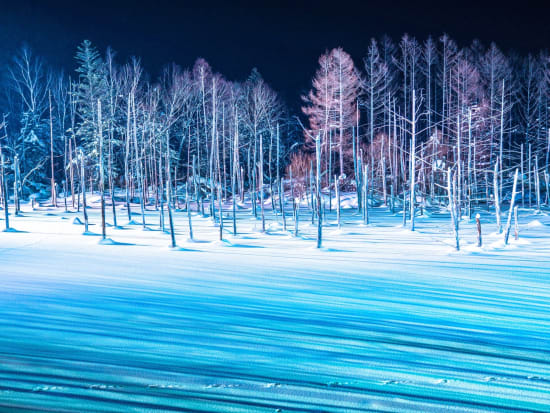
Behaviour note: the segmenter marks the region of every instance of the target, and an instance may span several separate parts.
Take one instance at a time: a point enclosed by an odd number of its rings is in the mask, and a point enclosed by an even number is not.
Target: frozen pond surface
[[[31,211],[27,205],[22,216],[10,219],[17,233],[0,233],[0,411],[93,411],[116,412],[189,411],[312,411],[462,412],[469,411],[550,412],[550,217],[520,210],[520,239],[505,247],[490,215],[482,214],[485,246],[477,249],[474,222],[462,222],[463,250],[455,253],[448,214],[418,217],[416,233],[400,227],[401,217],[380,207],[371,211],[372,224],[364,227],[351,209],[344,211],[345,226],[339,231],[331,214],[325,232],[324,249],[315,250],[315,229],[304,209],[298,239],[282,231],[281,220],[268,213],[267,233],[259,232],[260,222],[252,219],[248,210],[239,211],[238,237],[225,233],[226,243],[217,241],[218,231],[209,218],[193,217],[196,242],[187,242],[187,214],[176,212],[178,250],[168,248],[169,236],[158,229],[158,211],[147,211],[148,231],[135,224],[107,230],[115,245],[99,245],[97,235],[82,236],[83,227],[72,223],[77,214],[54,210]],[[100,222],[96,209],[90,211],[92,224]],[[119,222],[127,223],[126,211],[119,210]],[[100,233],[99,225],[92,225],[90,231]]]

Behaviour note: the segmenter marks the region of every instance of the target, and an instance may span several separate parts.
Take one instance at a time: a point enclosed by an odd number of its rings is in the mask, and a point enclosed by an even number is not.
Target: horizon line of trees
[[[4,71],[0,144],[4,181],[1,192],[4,199],[12,193],[17,214],[20,199],[39,193],[57,204],[57,195],[62,191],[73,207],[80,208],[80,194],[95,189],[101,192],[103,210],[105,192],[109,193],[116,221],[115,190],[122,189],[131,221],[130,205],[137,196],[142,210],[149,203],[173,207],[192,196],[203,213],[205,201],[214,217],[216,201],[249,191],[255,215],[258,201],[263,205],[264,192],[280,198],[285,189],[283,178],[293,176],[291,193],[298,196],[317,192],[317,216],[324,207],[320,200],[321,191],[356,190],[359,210],[378,199],[385,205],[401,198],[408,209],[413,230],[416,212],[431,204],[456,203],[458,217],[481,204],[493,204],[497,210],[512,186],[515,169],[519,170],[519,181],[522,206],[548,202],[550,138],[550,59],[547,52],[529,56],[506,55],[493,43],[487,48],[477,41],[462,49],[447,35],[421,42],[406,34],[396,43],[386,36],[371,41],[360,68],[341,47],[327,51],[320,58],[310,91],[302,97],[306,126],[292,114],[255,68],[245,82],[233,82],[214,72],[204,59],[198,59],[190,70],[171,64],[156,81],[149,80],[137,58],[119,65],[111,48],[102,56],[88,40],[83,41],[76,54],[77,69],[73,76],[47,68],[43,60],[24,46]]]
[[[3,118],[0,127],[0,152],[3,157],[10,188],[15,183],[13,198],[17,200],[39,193],[42,197],[49,193],[55,205],[58,192],[70,193],[73,208],[80,188],[88,183],[88,189],[106,187],[113,196],[115,188],[126,188],[128,205],[133,196],[143,190],[145,198],[155,197],[155,202],[161,202],[169,179],[172,192],[193,177],[200,195],[220,185],[225,198],[232,177],[239,182],[242,190],[251,184],[251,178],[258,162],[260,141],[266,152],[266,174],[271,182],[284,157],[296,130],[283,102],[255,68],[244,82],[229,81],[214,71],[204,59],[199,58],[191,69],[184,69],[174,64],[167,66],[157,81],[150,81],[136,57],[123,65],[116,63],[116,54],[109,48],[103,57],[90,42],[86,40],[78,48],[76,55],[77,70],[73,76],[47,68],[43,60],[25,46],[15,55],[2,82],[4,97],[0,102]]]
[[[519,170],[521,203],[530,206],[535,202],[540,210],[541,192],[545,192],[548,204],[548,181],[550,146],[550,59],[547,52],[541,51],[539,55],[507,56],[493,43],[487,48],[475,40],[471,46],[460,49],[449,36],[443,35],[437,40],[430,37],[422,43],[406,33],[396,45],[387,35],[379,40],[371,39],[361,67],[356,66],[350,56],[340,47],[322,54],[309,93],[301,97],[304,103],[302,110],[309,122],[304,131],[305,140],[304,151],[293,155],[292,165],[314,165],[317,139],[320,144],[322,187],[334,188],[344,182],[356,188],[359,203],[363,198],[361,190],[368,178],[369,196],[376,192],[386,205],[391,192],[402,196],[408,192],[413,229],[416,206],[437,202],[448,195],[447,174],[452,173],[457,181],[457,192],[459,211],[467,207],[471,214],[473,204],[496,202],[503,199],[504,191],[511,188],[515,169]],[[495,196],[495,175],[499,194]]]

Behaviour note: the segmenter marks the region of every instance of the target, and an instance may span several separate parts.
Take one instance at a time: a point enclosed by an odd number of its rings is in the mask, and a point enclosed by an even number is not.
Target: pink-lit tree
[[[356,105],[361,83],[359,74],[350,56],[340,47],[324,53],[319,59],[319,67],[312,81],[312,88],[308,95],[301,97],[306,104],[302,109],[309,119],[310,135],[315,136],[320,135],[325,147],[334,130],[338,134],[339,172],[342,177],[344,173],[344,165],[347,164],[344,159],[345,151],[347,147],[346,142],[351,135],[350,130],[355,123],[357,118]],[[306,143],[312,144],[311,139],[306,138]],[[329,149],[332,149],[332,142],[328,142]]]

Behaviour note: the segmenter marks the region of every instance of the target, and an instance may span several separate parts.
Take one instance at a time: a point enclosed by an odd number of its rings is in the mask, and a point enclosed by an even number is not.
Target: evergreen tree
[[[77,94],[76,98],[78,107],[77,111],[79,120],[76,131],[77,138],[84,147],[88,156],[97,157],[99,145],[97,131],[97,103],[98,99],[103,100],[106,90],[106,84],[105,67],[102,59],[99,53],[89,40],[84,40],[77,50],[76,59],[78,66],[76,70],[78,74],[78,83],[75,89]]]

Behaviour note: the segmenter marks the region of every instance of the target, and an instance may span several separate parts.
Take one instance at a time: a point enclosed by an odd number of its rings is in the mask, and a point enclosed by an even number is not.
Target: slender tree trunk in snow
[[[130,112],[131,104],[131,94],[129,94],[127,104],[127,114],[126,131],[125,154],[125,161],[124,165],[125,169],[125,178],[126,200],[126,205],[128,217],[128,221],[131,222],[132,220],[131,214],[130,191],[130,180],[129,167],[130,145],[130,138],[131,134],[130,130],[131,120]]]
[[[166,177],[167,181],[166,186],[166,193],[168,214],[170,230],[171,240],[171,247],[175,249],[176,245],[175,230],[174,225],[172,209],[172,195],[171,190],[172,186],[171,177],[170,147],[169,142],[169,135],[167,131],[165,135],[166,157]]]
[[[4,156],[2,153],[0,156],[1,165],[0,163],[1,175],[1,180],[3,199],[3,203],[5,219],[5,229],[7,232],[10,228],[9,223],[8,198],[8,188],[5,176],[4,160]]]
[[[494,192],[495,213],[496,215],[497,227],[498,233],[502,233],[501,218],[500,204],[499,191],[499,181],[498,179],[499,173],[498,169],[499,161],[498,158],[495,163],[493,180]]]
[[[264,159],[263,150],[263,136],[260,136],[260,141],[259,146],[260,156],[258,172],[259,176],[258,183],[258,188],[260,192],[260,204],[261,212],[262,228],[262,232],[265,232],[265,222],[264,199],[264,195],[263,184],[264,180],[263,163]]]
[[[190,203],[188,185],[189,187],[189,182],[187,182],[186,189],[186,206],[188,219],[189,235],[189,239],[193,241],[193,236],[192,221]],[[198,204],[197,206],[197,212],[198,210]]]
[[[363,196],[363,223],[366,225],[370,224],[369,223],[369,213],[368,198],[369,184],[368,179],[369,165],[365,165],[363,168],[363,190],[362,188]]]
[[[521,144],[520,157],[521,161],[520,165],[521,169],[521,207],[525,209],[525,175],[523,171],[523,143]]]
[[[137,136],[137,118],[135,102],[135,97],[132,93],[133,132],[133,136],[135,153],[135,157],[137,174],[138,190],[140,198],[140,204],[142,219],[142,226],[145,230],[146,227],[145,216],[145,203],[144,195],[145,191],[143,186],[143,179],[141,161],[139,154],[139,150]]]
[[[285,209],[285,200],[284,183],[282,179],[279,181],[279,185],[280,201],[279,199],[280,204],[280,208],[282,216],[283,222],[283,231],[287,230],[286,218]]]
[[[460,249],[459,234],[459,221],[457,203],[456,195],[457,187],[457,179],[456,174],[451,174],[451,169],[449,166],[447,174],[447,189],[449,201],[449,207],[451,215],[451,219],[453,227],[453,231],[455,236],[455,246],[457,251],[461,250]]]
[[[317,218],[317,248],[322,248],[322,221],[321,186],[321,170],[320,172],[321,164],[321,155],[320,134],[316,140],[316,184]]]
[[[80,150],[81,170],[81,185],[82,197],[83,201],[82,203],[83,209],[83,213],[85,224],[85,233],[89,232],[88,231],[88,218],[86,200],[86,186],[85,181],[86,183],[85,168],[85,159],[82,150]]]
[[[50,154],[51,176],[51,199],[53,207],[57,207],[57,202],[55,186],[54,165],[54,156],[53,151],[54,153],[53,138],[53,119],[52,110],[51,97],[51,93],[52,92],[48,91],[49,105],[49,111],[50,117],[49,121],[50,131]]]
[[[340,231],[341,227],[341,212],[340,195],[339,184],[339,180],[335,175],[334,177],[335,187],[337,202],[337,220],[338,228]]]
[[[508,217],[506,227],[505,226],[504,239],[505,245],[509,244],[508,243],[509,236],[511,227],[512,215],[514,209],[514,205],[516,194],[516,190],[518,174],[518,169],[516,169],[514,177],[512,193],[512,195],[510,203],[510,207],[508,213]]]
[[[411,230],[414,231],[415,229],[415,201],[416,197],[415,193],[416,171],[416,106],[416,98],[415,89],[412,92],[412,114],[411,112],[412,120],[411,126],[412,130],[411,135],[412,135],[410,153],[411,151],[410,174],[410,208],[411,226]]]
[[[547,206],[550,205],[550,178],[548,173],[545,169],[544,174],[546,191],[546,201],[545,201]]]
[[[99,152],[100,184],[101,212],[102,238],[104,241],[106,237],[105,207],[104,190],[104,177],[103,154],[103,142],[102,119],[102,115],[101,102],[98,98],[97,104],[98,116],[98,123],[99,145]]]
[[[478,238],[478,247],[482,247],[482,236],[480,218],[480,213],[476,214],[476,219]]]
[[[535,163],[533,172],[534,174],[534,181],[536,193],[537,209],[537,213],[540,213],[540,208],[541,204],[540,197],[540,181],[538,169],[538,158],[539,157],[535,156]]]
[[[515,240],[518,240],[519,236],[519,232],[518,215],[518,205],[514,206],[514,216],[515,234]]]

